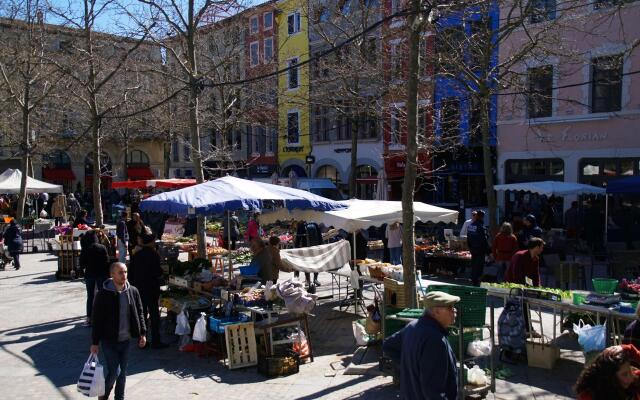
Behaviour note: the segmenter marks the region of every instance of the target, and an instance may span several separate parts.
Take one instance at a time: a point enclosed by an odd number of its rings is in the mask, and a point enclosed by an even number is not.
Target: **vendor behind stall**
[[[509,266],[505,274],[505,282],[524,284],[535,286],[540,286],[540,270],[539,268],[540,256],[544,248],[544,240],[533,236],[527,243],[527,250],[522,250],[515,253],[512,258]]]
[[[257,274],[260,278],[263,285],[267,281],[273,279],[273,265],[270,251],[267,249],[263,240],[259,238],[252,238],[250,248],[254,256],[251,261],[250,265],[258,268],[258,272]]]
[[[459,302],[461,298],[438,291],[431,291],[425,297],[425,311],[422,317],[411,322],[404,328],[387,339],[383,346],[384,353],[394,361],[400,364],[400,372],[401,380],[400,387],[401,399],[410,400],[423,400],[442,399],[453,400],[457,399],[458,389],[458,371],[456,358],[447,338],[448,332],[447,328],[455,322],[456,314],[455,304]]]

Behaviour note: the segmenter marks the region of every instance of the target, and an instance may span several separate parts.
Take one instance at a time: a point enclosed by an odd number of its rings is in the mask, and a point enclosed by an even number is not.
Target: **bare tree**
[[[5,106],[2,111],[5,128],[5,141],[18,146],[21,155],[22,177],[17,207],[17,218],[23,218],[26,197],[27,181],[32,161],[38,146],[46,144],[49,131],[44,123],[47,102],[53,97],[61,81],[61,77],[47,58],[51,44],[51,27],[44,24],[42,6],[38,0],[28,0],[23,2],[10,2],[1,10],[6,18],[0,22],[3,26],[3,34],[0,40],[0,63],[2,100]],[[15,125],[19,129],[13,131]],[[35,134],[39,134],[38,141]]]

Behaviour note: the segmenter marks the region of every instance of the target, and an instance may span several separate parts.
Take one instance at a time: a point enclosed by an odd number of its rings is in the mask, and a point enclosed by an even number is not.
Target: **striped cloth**
[[[349,263],[351,259],[351,248],[349,242],[345,240],[341,240],[337,242],[310,247],[281,250],[280,253],[282,263],[286,269],[304,272],[320,272],[338,269]]]

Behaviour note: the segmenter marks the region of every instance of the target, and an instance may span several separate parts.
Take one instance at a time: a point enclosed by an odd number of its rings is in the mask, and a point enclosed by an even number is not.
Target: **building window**
[[[553,77],[553,66],[548,65],[540,67],[528,69],[528,88],[529,92],[528,97],[528,117],[533,118],[552,117],[552,99]]]
[[[440,128],[440,137],[441,139],[453,142],[458,142],[460,138],[461,107],[460,100],[456,98],[442,100],[440,111],[439,109],[440,118],[439,122]]]
[[[300,32],[301,28],[300,12],[296,11],[296,12],[289,14],[287,18],[288,30],[288,34],[291,35],[295,34]]]
[[[584,159],[580,160],[580,183],[590,184],[597,186],[602,186],[610,179],[616,179],[627,176],[640,175],[640,158],[605,158],[601,159]]]
[[[258,17],[256,16],[250,18],[250,33],[253,34],[257,33],[259,30],[259,24]]]
[[[266,131],[264,127],[260,126],[254,126],[253,128],[254,144],[255,152],[263,155],[266,151]]]
[[[330,12],[328,8],[324,5],[318,5],[315,9],[313,17],[316,22],[317,23],[321,23],[329,21],[330,17]]]
[[[436,40],[437,64],[440,73],[447,72],[451,73],[455,71],[459,68],[459,64],[463,62],[464,53],[463,49],[466,38],[463,26],[460,25],[456,26],[448,27],[438,33]]]
[[[147,154],[140,150],[133,150],[129,153],[128,157],[127,162],[129,166],[139,165],[142,166],[149,166],[150,163],[149,158]]]
[[[179,144],[177,140],[174,140],[172,143],[172,151],[171,149],[172,155],[172,161],[174,162],[178,162],[180,161],[179,152]]]
[[[267,147],[268,152],[272,154],[275,154],[277,148],[278,142],[278,133],[277,129],[272,128],[271,130],[270,128],[270,133],[268,139],[269,139]]]
[[[391,113],[390,136],[390,145],[397,145],[401,143],[401,119],[400,115],[401,111],[399,110],[395,110]]]
[[[299,144],[300,140],[300,130],[299,111],[290,111],[287,115],[287,144]]]
[[[315,140],[317,142],[325,142],[330,141],[330,130],[328,114],[328,108],[323,106],[316,106],[315,108],[314,123],[313,127]]]
[[[269,37],[264,39],[264,63],[270,63],[273,57],[273,37]]]
[[[617,55],[615,56],[600,57],[592,60],[592,113],[621,111],[622,81],[623,65],[622,56]]]
[[[531,159],[529,160],[507,160],[505,164],[506,168],[505,173],[505,179],[506,183],[512,183],[536,181],[564,181],[564,161],[561,159]]]
[[[243,133],[241,129],[239,129],[235,131],[235,148],[239,150],[240,149],[242,148],[242,135]]]
[[[185,169],[184,172],[185,177],[192,177],[193,175],[192,170],[190,169]]]
[[[184,143],[183,150],[184,158],[183,156],[184,161],[191,161],[191,157],[190,144],[186,143]]]
[[[298,58],[294,58],[289,60],[288,67],[290,68],[288,71],[288,89],[295,89],[299,87],[299,67],[297,66],[298,62]]]
[[[402,74],[403,60],[402,53],[400,49],[402,42],[398,41],[396,42],[392,42],[391,47],[391,80],[396,81],[402,79]]]
[[[273,13],[271,12],[267,12],[263,14],[263,30],[269,30],[273,28]]]
[[[537,23],[551,20],[555,19],[556,9],[556,0],[532,0],[529,4],[529,9],[530,15],[529,17],[530,23]]]
[[[250,62],[252,67],[258,65],[259,63],[259,42],[252,42],[250,45]]]

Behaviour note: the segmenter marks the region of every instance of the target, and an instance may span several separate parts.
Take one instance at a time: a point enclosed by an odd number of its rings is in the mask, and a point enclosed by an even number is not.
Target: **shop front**
[[[55,184],[62,185],[65,192],[73,192],[73,184],[76,178],[71,166],[71,160],[65,151],[57,150],[45,157],[44,164],[42,168],[42,177],[44,181]]]

